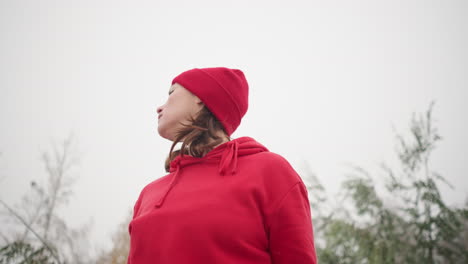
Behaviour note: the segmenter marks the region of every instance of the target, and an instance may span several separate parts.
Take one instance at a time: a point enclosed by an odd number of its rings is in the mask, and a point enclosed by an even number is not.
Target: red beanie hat
[[[237,69],[231,69],[223,67],[217,67],[215,68],[197,68],[186,71],[182,73],[173,79],[172,84],[177,83],[184,87],[198,97],[222,124],[227,134],[230,135],[235,131],[240,124],[242,118],[248,110],[248,83],[242,71]]]

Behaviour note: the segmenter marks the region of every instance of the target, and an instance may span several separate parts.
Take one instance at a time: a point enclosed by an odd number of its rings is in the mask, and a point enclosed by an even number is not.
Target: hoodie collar
[[[177,156],[170,164],[170,173],[174,173],[171,182],[155,206],[160,208],[168,194],[177,182],[181,169],[189,166],[195,164],[209,162],[214,162],[218,164],[218,173],[221,175],[231,174],[232,175],[236,174],[237,170],[238,157],[250,155],[257,153],[268,151],[267,148],[250,137],[242,137],[224,143],[213,149],[204,156],[202,157],[194,157],[189,155]]]

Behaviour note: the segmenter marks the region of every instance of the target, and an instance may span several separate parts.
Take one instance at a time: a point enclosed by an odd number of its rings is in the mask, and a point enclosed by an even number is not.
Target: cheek
[[[166,112],[164,113],[162,117],[158,122],[158,127],[162,130],[176,130],[181,126],[180,123],[182,121],[187,120],[187,114],[184,110],[184,109],[173,107],[175,108],[168,108]]]
[[[192,100],[189,98],[179,97],[169,98],[166,103],[165,114],[162,115],[168,118],[164,121],[169,124],[167,125],[173,126],[177,124],[178,122],[182,122],[187,123],[186,121],[190,120],[190,117],[195,117],[196,112],[199,110],[199,106]]]
[[[186,100],[188,101],[182,102],[176,107],[175,106],[174,112],[177,112],[175,113],[174,113],[180,121],[185,121],[190,120],[191,117],[195,117],[195,113],[197,112],[197,107],[192,103],[194,102]]]

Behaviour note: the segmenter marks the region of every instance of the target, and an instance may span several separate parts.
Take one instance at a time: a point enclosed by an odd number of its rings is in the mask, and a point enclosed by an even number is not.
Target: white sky
[[[367,1],[133,1],[43,1],[0,0],[0,7],[0,132],[0,198],[11,204],[18,204],[20,196],[29,191],[29,181],[46,178],[45,170],[39,159],[41,152],[51,148],[51,142],[58,142],[74,132],[81,153],[80,178],[75,187],[75,195],[63,213],[73,226],[94,219],[92,238],[98,246],[109,246],[112,233],[134,203],[141,189],[153,180],[164,175],[163,164],[171,144],[157,135],[156,107],[165,101],[172,78],[181,72],[196,67],[224,66],[243,69],[250,84],[250,106],[242,124],[232,137],[251,136],[275,152],[284,156],[299,170],[304,159],[332,194],[348,170],[347,164],[359,165],[376,172],[381,161],[395,162],[392,126],[406,134],[412,112],[424,112],[432,100],[436,100],[434,113],[442,139],[433,156],[432,165],[456,187],[455,191],[443,187],[443,195],[450,204],[462,204],[468,193],[467,170],[468,128],[467,107],[464,102],[468,97],[468,2],[443,0]]]

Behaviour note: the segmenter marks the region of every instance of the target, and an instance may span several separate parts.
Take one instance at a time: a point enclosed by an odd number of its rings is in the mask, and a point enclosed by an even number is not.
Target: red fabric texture
[[[173,79],[172,84],[178,83],[198,97],[222,124],[227,134],[230,135],[235,131],[240,124],[242,118],[248,110],[248,92],[249,88],[248,83],[242,71],[238,69],[231,69],[224,67],[214,67],[212,68],[196,68],[183,72]]]
[[[277,264],[317,264],[313,235],[312,222],[307,190],[299,175],[283,157],[272,152],[250,137],[243,137],[225,143],[217,147],[201,158],[188,156],[178,157],[171,162],[171,169],[169,174],[150,183],[142,190],[134,208],[133,218],[129,225],[130,241],[129,264],[177,264],[181,263],[226,264],[234,263]]]

